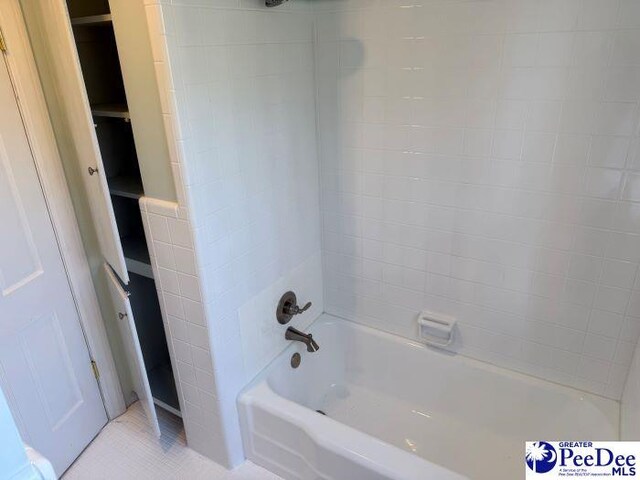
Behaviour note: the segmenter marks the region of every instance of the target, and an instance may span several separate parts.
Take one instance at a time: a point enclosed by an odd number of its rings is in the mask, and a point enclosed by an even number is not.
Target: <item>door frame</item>
[[[99,368],[98,384],[108,417],[113,419],[125,412],[126,406],[94,286],[62,164],[30,43],[19,0],[0,0],[0,28],[8,50],[0,53],[7,62],[10,77],[17,95],[17,102],[24,124],[39,180],[44,193],[45,200],[81,324],[91,358],[96,362]]]

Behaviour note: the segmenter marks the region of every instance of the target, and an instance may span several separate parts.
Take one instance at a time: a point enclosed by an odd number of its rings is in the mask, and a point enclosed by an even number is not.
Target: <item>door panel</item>
[[[160,430],[144,361],[131,306],[129,299],[129,295],[122,287],[116,276],[106,263],[104,267],[108,279],[108,283],[112,300],[117,313],[116,321],[118,325],[125,348],[128,363],[131,367],[131,371],[134,388],[149,421],[150,426],[159,438]]]
[[[82,404],[82,395],[73,371],[72,363],[57,315],[53,314],[37,319],[20,334],[20,345],[25,354],[30,371],[32,371],[39,396],[43,404],[49,424],[54,431]],[[58,395],[52,396],[47,393],[56,390],[60,385],[64,386]]]
[[[0,289],[5,296],[12,290],[29,281],[42,273],[41,263],[35,245],[26,217],[25,208],[18,193],[18,189],[8,155],[4,140],[0,138],[0,184],[0,205],[6,206],[6,211],[3,215],[4,222],[3,227],[15,234],[0,236]]]
[[[23,438],[50,460],[59,475],[67,468],[106,423],[107,419],[72,294],[13,90],[4,59],[0,58],[0,213],[0,236],[0,384],[8,399]]]

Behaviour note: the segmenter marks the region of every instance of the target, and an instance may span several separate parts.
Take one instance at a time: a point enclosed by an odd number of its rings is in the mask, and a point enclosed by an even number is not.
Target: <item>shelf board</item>
[[[124,253],[126,266],[128,271],[152,279],[154,279],[152,267],[147,245],[144,237],[123,237],[121,241]]]
[[[118,177],[108,178],[108,184],[110,193],[113,195],[139,200],[144,194],[143,187],[141,183],[141,180],[136,178],[123,176],[116,176]]]
[[[94,25],[99,25],[113,22],[111,14],[103,14],[101,15],[97,15],[87,16],[72,18],[71,21],[72,25],[76,26],[79,25],[87,25],[85,26]]]
[[[147,245],[144,237],[123,237],[121,240],[125,258],[137,262],[151,266],[150,257]]]
[[[180,418],[182,418],[182,414],[181,414],[180,410],[177,409],[167,404],[161,400],[153,397],[153,401],[156,406],[163,409]]]
[[[125,261],[128,272],[136,274],[152,279],[154,279],[153,271],[151,265],[140,261],[125,257]]]
[[[127,104],[99,104],[97,105],[92,105],[91,108],[92,114],[95,116],[115,118],[130,119],[128,108]]]

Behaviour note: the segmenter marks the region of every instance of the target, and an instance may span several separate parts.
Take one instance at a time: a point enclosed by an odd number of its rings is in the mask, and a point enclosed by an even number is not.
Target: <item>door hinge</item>
[[[0,27],[0,51],[5,52],[7,51],[6,43],[2,32],[2,30]]]
[[[94,360],[91,360],[91,365],[94,375],[97,381],[100,377],[99,370],[97,364]]]

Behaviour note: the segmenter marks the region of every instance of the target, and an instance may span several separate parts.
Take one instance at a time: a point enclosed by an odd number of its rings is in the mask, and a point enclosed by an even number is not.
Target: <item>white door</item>
[[[116,276],[108,264],[104,264],[111,297],[116,310],[116,321],[119,327],[132,377],[134,390],[145,412],[151,427],[157,436],[161,435],[150,386],[135,323],[133,313],[129,299],[129,295],[122,287]]]
[[[4,59],[0,59],[0,382],[24,441],[39,451],[51,461],[57,473],[61,475],[108,421],[92,367],[91,361],[45,200]]]

